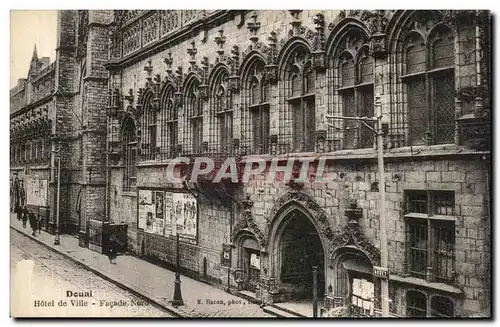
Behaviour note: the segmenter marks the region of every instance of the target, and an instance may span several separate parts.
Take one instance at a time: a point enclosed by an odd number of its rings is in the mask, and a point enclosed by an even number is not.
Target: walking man
[[[37,220],[36,216],[34,212],[28,211],[29,220],[30,224],[30,228],[31,226],[33,233],[32,231],[32,236],[36,236],[37,224]]]
[[[23,228],[26,228],[26,224],[28,220],[28,211],[25,205],[24,207],[23,205],[22,210],[20,207],[19,212],[21,213],[23,225]]]

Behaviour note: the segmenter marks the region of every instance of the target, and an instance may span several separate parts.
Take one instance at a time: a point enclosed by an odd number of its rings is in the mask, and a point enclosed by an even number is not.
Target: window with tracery
[[[160,151],[162,158],[172,158],[176,156],[176,148],[178,141],[178,108],[173,97],[175,92],[173,85],[168,85],[162,95],[161,104],[161,115],[160,119],[162,123],[160,131],[161,133],[161,142]]]
[[[200,82],[196,79],[192,79],[188,85],[184,100],[187,114],[188,124],[188,129],[186,135],[185,143],[187,146],[186,152],[191,153],[200,153],[204,150],[202,149],[203,135],[203,106],[198,87]]]
[[[354,30],[347,35],[340,43],[336,51],[335,58],[337,58],[337,77],[336,90],[339,97],[339,103],[342,110],[342,115],[349,117],[374,117],[374,63],[373,59],[368,52],[367,38],[358,31]],[[347,149],[364,148],[369,148],[373,146],[374,138],[374,133],[366,125],[361,122],[352,120],[345,120],[342,125],[343,139],[343,148]],[[373,128],[374,123],[367,123],[367,125]]]
[[[129,116],[124,122],[122,128],[122,133],[123,149],[124,153],[123,160],[125,168],[123,176],[123,191],[131,191],[135,190],[136,186],[136,172],[137,150],[137,146],[136,127],[134,121]]]
[[[264,63],[260,60],[254,62],[250,70],[247,85],[249,92],[248,108],[251,121],[252,145],[252,153],[259,154],[269,153],[269,140],[270,118],[269,82],[264,75]]]
[[[229,76],[226,70],[222,70],[217,76],[212,87],[212,110],[216,117],[217,127],[210,130],[214,135],[211,136],[212,141],[218,140],[218,145],[212,147],[222,152],[230,152],[232,148],[233,126],[233,93],[228,87],[228,80]]]
[[[293,151],[301,152],[308,151],[314,151],[315,145],[315,74],[312,68],[312,60],[309,52],[304,46],[299,46],[293,52],[286,68],[285,76],[287,88],[287,101],[291,110],[292,124],[292,143]]]
[[[410,145],[437,144],[454,143],[454,137],[455,78],[454,69],[454,46],[453,33],[448,27],[441,25],[434,29],[432,33],[426,38],[417,31],[412,31],[407,35],[403,51],[404,56],[403,61],[404,70],[401,79],[406,86],[407,98],[407,138]]]
[[[148,92],[145,96],[143,101],[142,114],[142,124],[144,131],[143,135],[141,139],[141,160],[154,160],[156,155],[157,141],[156,137],[157,133],[157,121],[156,108],[154,108],[153,101],[154,96],[152,92]]]

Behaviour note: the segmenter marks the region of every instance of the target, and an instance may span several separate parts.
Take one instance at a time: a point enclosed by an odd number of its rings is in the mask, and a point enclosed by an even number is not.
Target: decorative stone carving
[[[250,196],[246,195],[245,199],[240,202],[241,207],[243,208],[242,217],[233,228],[233,231],[231,236],[231,240],[234,241],[234,237],[235,237],[237,233],[243,229],[247,228],[255,235],[258,242],[260,246],[264,248],[267,245],[265,235],[260,229],[255,222],[253,216],[251,212],[251,207],[252,209],[254,203],[250,200]]]
[[[275,203],[273,207],[269,213],[266,217],[266,222],[268,230],[272,222],[281,208],[289,204],[296,203],[302,206],[310,213],[312,217],[317,223],[322,233],[331,241],[333,238],[334,234],[329,224],[326,213],[324,211],[316,202],[313,198],[308,195],[297,190],[292,190],[279,198]]]
[[[166,35],[172,31],[177,30],[180,26],[180,13],[182,13],[178,10],[161,10],[160,13],[160,35],[162,36]]]
[[[267,64],[264,68],[265,72],[265,75],[269,82],[273,84],[277,82],[278,78],[277,57],[278,59],[277,40],[276,32],[272,31],[268,37],[269,45],[269,49],[267,57]]]
[[[190,61],[189,62],[191,66],[194,66],[196,63],[196,59],[197,49],[195,46],[195,41],[190,42],[191,46],[192,47],[187,49],[187,53],[190,57]]]
[[[223,29],[221,29],[217,32],[219,32],[219,35],[214,38],[214,42],[216,43],[219,48],[217,51],[217,52],[219,55],[220,56],[224,54],[223,46],[226,41],[226,37],[224,36],[223,35]]]
[[[238,46],[234,45],[231,51],[230,73],[232,74],[229,77],[229,89],[233,91],[235,91],[239,90],[239,81],[240,83],[239,68],[240,63],[239,56],[239,50]]]
[[[142,31],[143,45],[146,45],[158,40],[158,16],[156,13],[144,19],[143,18],[142,27]]]
[[[254,43],[256,43],[258,40],[257,32],[260,28],[261,24],[260,22],[257,22],[257,14],[258,13],[254,12],[253,13],[250,17],[253,21],[248,22],[247,24],[247,28],[250,32],[252,34],[250,38],[250,40]]]
[[[369,52],[373,57],[377,59],[384,59],[387,53],[386,44],[386,35],[382,33],[376,33],[371,36],[369,46]]]
[[[332,257],[335,252],[341,248],[350,245],[354,245],[366,255],[374,266],[380,266],[380,251],[364,234],[361,227],[358,222],[362,217],[362,209],[358,208],[354,201],[350,208],[346,210],[345,214],[348,220],[347,226],[343,230],[343,232],[332,232],[333,236],[330,240],[330,257]]]

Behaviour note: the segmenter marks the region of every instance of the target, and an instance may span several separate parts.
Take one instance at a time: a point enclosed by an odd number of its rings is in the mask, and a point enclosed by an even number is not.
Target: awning
[[[344,269],[349,270],[367,274],[373,274],[373,267],[369,266],[366,262],[367,261],[352,259],[346,259],[343,263]]]

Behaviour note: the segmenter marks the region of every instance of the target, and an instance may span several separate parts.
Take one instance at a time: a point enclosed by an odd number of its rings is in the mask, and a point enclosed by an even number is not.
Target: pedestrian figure
[[[37,219],[37,229],[39,234],[41,234],[42,224],[42,217],[40,214]]]
[[[21,209],[19,209],[19,213],[20,212],[22,216],[23,228],[26,228],[26,224],[28,220],[28,209],[27,211],[26,206],[22,206],[24,207]]]
[[[116,240],[116,237],[114,233],[112,233],[109,238],[109,242],[108,251],[107,255],[109,260],[111,264],[116,264],[116,260],[117,256],[118,248]]]
[[[32,236],[36,236],[36,231],[38,227],[37,226],[37,220],[36,216],[34,212],[28,211],[29,222],[33,232],[32,231]]]
[[[23,208],[19,207],[17,203],[15,209],[17,216],[17,220],[19,221],[23,220]]]

